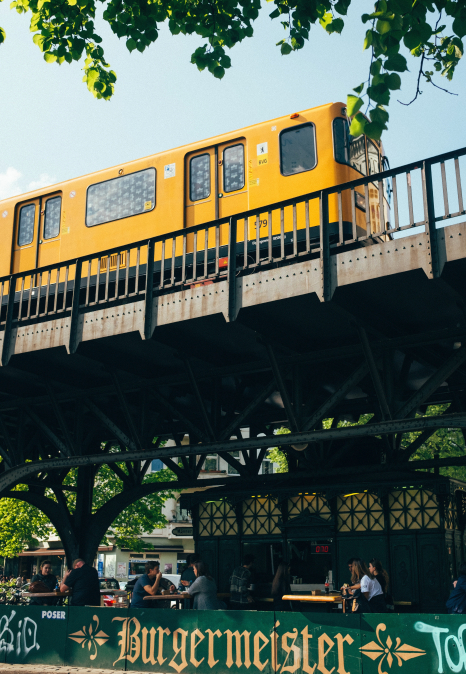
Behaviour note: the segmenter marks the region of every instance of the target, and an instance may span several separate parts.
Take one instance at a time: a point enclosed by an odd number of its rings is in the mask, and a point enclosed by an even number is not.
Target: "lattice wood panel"
[[[399,530],[406,529],[415,530],[424,528],[433,529],[440,527],[440,515],[437,497],[431,492],[427,490],[417,489],[404,489],[391,492],[389,496],[390,520],[390,526],[392,530]]]
[[[282,521],[282,517],[279,507],[273,499],[265,497],[255,497],[257,498],[247,499],[243,502],[243,535],[257,535],[278,534],[282,533],[279,527]]]
[[[232,536],[238,534],[238,528],[235,511],[227,501],[220,501],[204,503],[199,504],[199,534],[201,537],[212,536]]]
[[[351,495],[337,497],[337,529],[339,532],[366,531],[383,531],[385,526],[385,520],[382,505],[379,499],[372,494],[365,492]]]
[[[329,520],[331,517],[331,511],[327,501],[320,494],[307,494],[299,494],[288,499],[288,517],[291,518],[297,516],[307,509],[313,514],[319,515],[322,519]]]

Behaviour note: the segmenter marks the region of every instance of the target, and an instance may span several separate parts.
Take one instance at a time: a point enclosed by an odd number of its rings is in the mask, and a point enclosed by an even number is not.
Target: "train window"
[[[144,170],[112,179],[89,186],[87,193],[86,218],[86,226],[90,227],[110,222],[132,216],[152,211],[155,206],[156,168],[150,168]]]
[[[35,210],[35,204],[29,204],[22,207],[20,211],[18,234],[18,246],[23,246],[32,243],[34,236]]]
[[[362,135],[357,138],[352,137],[349,133],[349,125],[346,119],[338,118],[333,121],[334,147],[334,154],[336,162],[347,164],[351,166],[364,175],[367,175],[367,171],[364,136]]]
[[[45,209],[45,216],[43,234],[43,239],[50,239],[58,236],[60,231],[61,204],[62,200],[60,196],[47,199]]]
[[[349,164],[349,130],[347,121],[342,118],[336,118],[333,121],[334,153],[335,159],[338,163]]]
[[[372,175],[380,172],[379,155],[379,151],[376,145],[372,141],[368,139],[368,154],[369,174]]]
[[[204,199],[210,196],[211,190],[210,165],[210,154],[204,154],[193,157],[190,162],[190,200],[194,202]]]
[[[237,145],[226,148],[223,153],[223,174],[224,192],[227,193],[242,189],[245,183],[244,160],[244,147],[241,143]]]
[[[316,157],[315,128],[313,124],[308,124],[297,127],[291,128],[280,133],[280,151],[281,171],[283,175],[287,176],[311,170],[316,166]]]

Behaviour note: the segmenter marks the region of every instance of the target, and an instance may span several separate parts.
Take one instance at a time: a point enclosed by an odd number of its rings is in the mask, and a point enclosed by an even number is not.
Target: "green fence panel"
[[[194,673],[197,669],[192,663],[191,651],[192,647],[192,635],[196,633],[198,624],[198,611],[149,608],[147,609],[132,609],[129,614],[127,647],[126,654],[127,670],[167,672],[177,672]],[[120,658],[124,656],[123,650],[119,651]]]
[[[202,672],[214,672],[221,674],[227,672],[247,674],[251,672],[265,674],[273,674],[276,655],[274,628],[274,611],[221,611],[198,611],[198,638],[203,637],[202,642],[196,648],[196,659],[200,660],[199,655],[205,658],[202,663]]]
[[[464,633],[466,629],[466,616],[456,615],[414,614],[388,615],[379,614],[363,616],[361,624],[361,655],[364,674],[381,674],[389,671],[393,668],[402,668],[401,674],[448,674],[466,671],[466,655],[464,641]]]
[[[337,672],[341,674],[361,674],[360,635],[360,616],[349,614],[341,614],[294,612],[275,612],[275,628],[277,648],[276,672],[293,674],[304,672],[308,674],[322,673],[329,674]]]
[[[64,607],[24,606],[1,605],[0,610],[0,662],[9,663],[65,665],[65,641],[67,630],[68,609]]]
[[[126,658],[119,657],[121,651],[126,652],[127,647],[129,610],[97,607],[70,607],[65,652],[66,665],[77,667],[122,670],[126,669]]]

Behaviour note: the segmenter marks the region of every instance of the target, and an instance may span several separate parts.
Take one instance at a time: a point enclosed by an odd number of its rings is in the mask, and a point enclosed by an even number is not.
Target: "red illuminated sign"
[[[317,545],[311,546],[311,553],[316,554],[328,554],[331,552],[331,548],[329,544],[325,545]]]

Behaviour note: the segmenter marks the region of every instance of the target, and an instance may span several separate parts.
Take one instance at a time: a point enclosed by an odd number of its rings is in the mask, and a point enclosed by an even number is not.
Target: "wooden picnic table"
[[[55,592],[38,593],[22,592],[23,596],[34,598],[59,598],[71,596],[72,592],[57,592],[53,591]]]
[[[345,605],[344,598],[340,595],[325,595],[327,594],[319,595],[288,595],[284,595],[281,600],[288,601],[301,601],[310,603],[315,605],[320,604],[326,604],[330,609],[332,604],[342,604],[343,613],[345,611]]]
[[[179,608],[180,602],[183,600],[192,598],[192,597],[183,595],[185,594],[176,593],[171,594],[159,594],[151,596],[151,595],[146,596],[142,599],[145,601],[154,601],[167,600],[171,601],[174,600],[177,604],[177,608]]]

